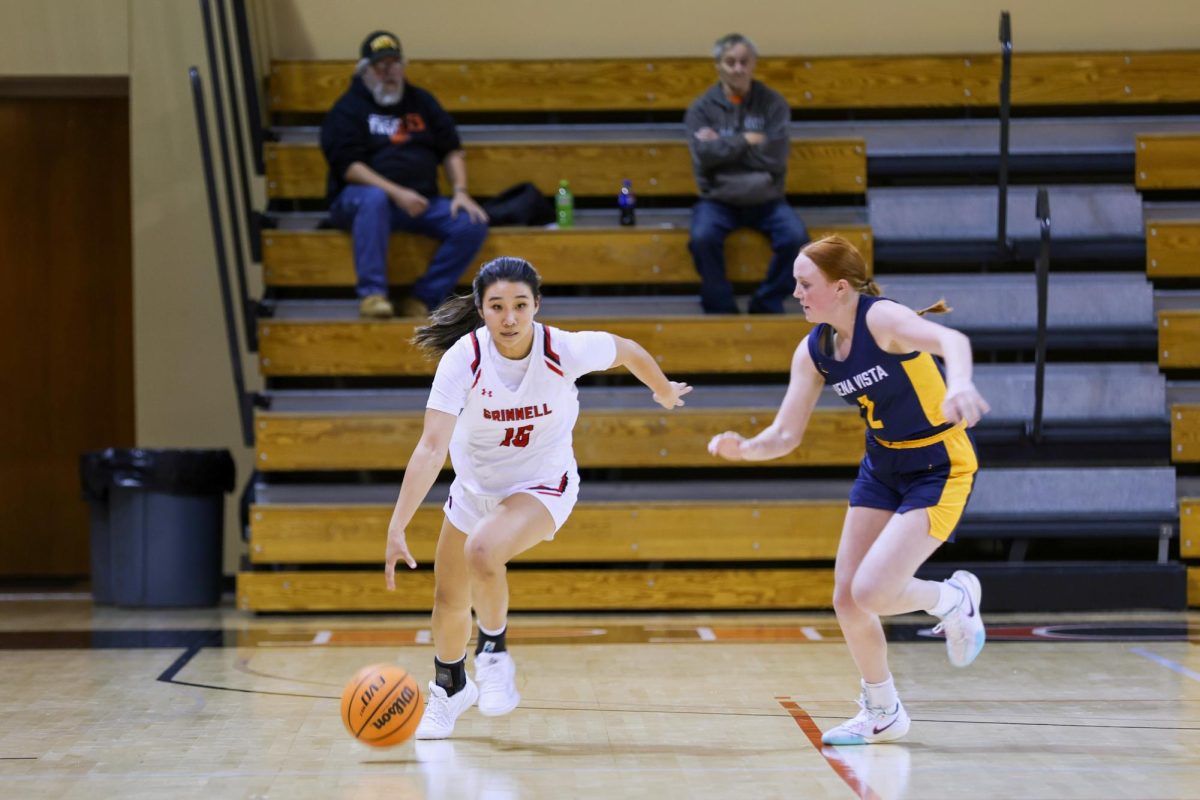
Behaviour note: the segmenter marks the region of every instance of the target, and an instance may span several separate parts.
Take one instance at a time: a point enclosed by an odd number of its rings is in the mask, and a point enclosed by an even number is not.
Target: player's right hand
[[[653,394],[652,396],[655,402],[669,410],[686,404],[681,398],[692,391],[693,387],[684,382],[668,381],[668,391],[662,394]]]
[[[747,440],[737,432],[727,431],[713,436],[708,445],[708,451],[711,455],[733,461],[739,461],[744,460],[741,451],[741,444]]]
[[[395,568],[398,561],[403,559],[410,569],[416,569],[417,563],[409,551],[406,541],[406,535],[404,529],[389,530],[386,549],[384,570],[385,574],[386,587],[390,592],[395,590]]]

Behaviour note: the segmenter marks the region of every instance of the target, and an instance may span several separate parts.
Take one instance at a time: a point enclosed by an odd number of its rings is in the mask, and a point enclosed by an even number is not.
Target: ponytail
[[[942,314],[951,312],[953,309],[947,303],[945,298],[941,298],[935,303],[923,309],[915,311],[918,315],[923,316],[927,314]]]
[[[475,304],[473,294],[452,296],[430,313],[430,324],[417,328],[411,340],[414,345],[429,356],[435,356],[444,353],[463,336],[483,325],[483,321]]]

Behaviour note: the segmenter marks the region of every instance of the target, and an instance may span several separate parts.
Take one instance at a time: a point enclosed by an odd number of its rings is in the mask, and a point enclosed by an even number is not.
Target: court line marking
[[[1196,681],[1200,682],[1200,673],[1192,670],[1172,660],[1154,653],[1143,648],[1131,648],[1130,652],[1148,659],[1177,673]]]
[[[821,740],[821,732],[812,718],[804,709],[788,697],[775,697],[777,701],[798,725],[809,741],[834,771],[861,800],[883,800],[851,766],[843,761],[831,757]]]

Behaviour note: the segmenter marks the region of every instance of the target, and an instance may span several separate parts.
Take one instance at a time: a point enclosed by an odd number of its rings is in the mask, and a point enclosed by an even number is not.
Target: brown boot
[[[429,316],[429,309],[422,301],[408,294],[400,300],[400,315],[405,318],[414,317],[425,319]]]
[[[363,298],[359,308],[360,316],[367,318],[391,318],[394,314],[394,310],[392,305],[384,295],[380,294],[372,294]]]

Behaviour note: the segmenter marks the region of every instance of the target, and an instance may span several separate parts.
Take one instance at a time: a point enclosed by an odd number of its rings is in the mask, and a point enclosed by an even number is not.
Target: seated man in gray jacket
[[[739,313],[727,275],[723,246],[729,233],[740,227],[750,227],[768,236],[773,253],[766,277],[750,299],[750,313],[782,313],[784,300],[794,291],[792,267],[799,250],[809,239],[805,226],[785,200],[785,182],[789,152],[790,110],[783,96],[752,79],[758,53],[750,40],[735,32],[719,39],[713,47],[719,82],[691,104],[684,119],[700,198],[693,210],[689,247],[701,279],[701,302],[706,313]]]

